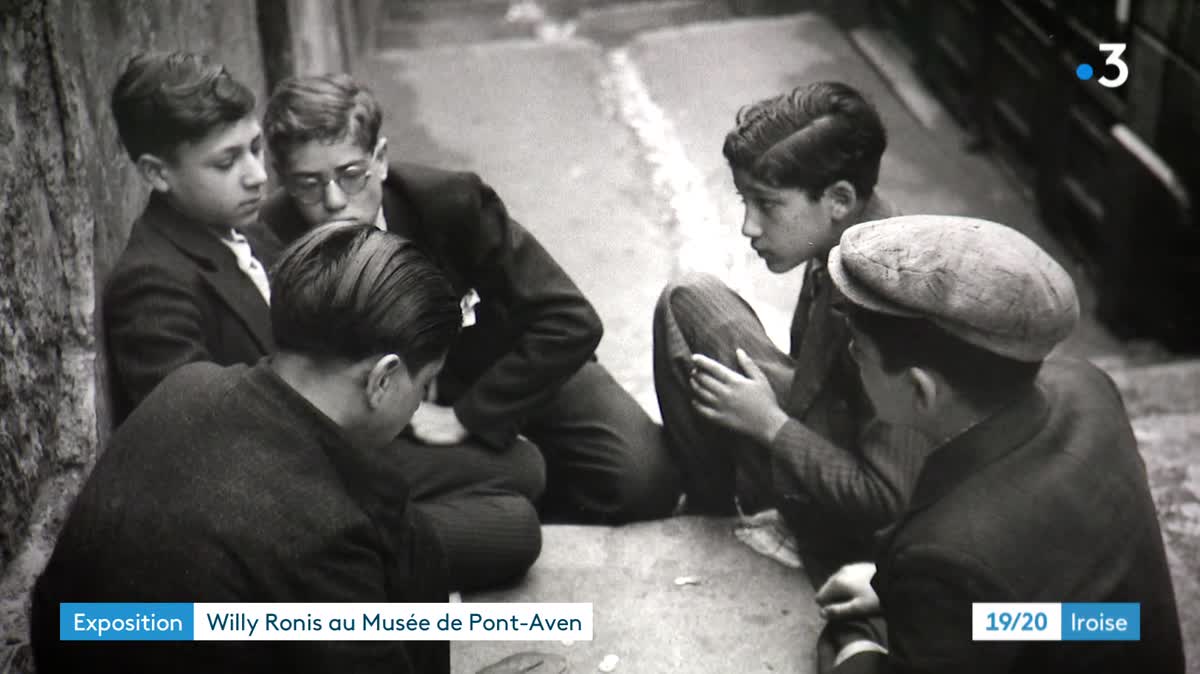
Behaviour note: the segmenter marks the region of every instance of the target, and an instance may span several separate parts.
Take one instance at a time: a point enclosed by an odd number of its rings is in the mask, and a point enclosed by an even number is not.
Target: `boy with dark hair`
[[[511,217],[496,192],[476,175],[388,161],[388,140],[381,135],[382,110],[370,90],[346,74],[286,79],[274,91],[263,120],[271,155],[285,188],[265,205],[262,217],[285,242],[323,222],[355,221],[407,236],[444,268],[462,299],[469,323],[450,352],[433,396],[416,411],[410,433],[397,440],[397,450],[410,464],[415,500],[432,518],[447,549],[454,578],[465,586],[489,585],[522,572],[535,560],[540,542],[537,515],[530,506],[546,484],[542,515],[555,520],[616,523],[667,516],[676,504],[679,489],[658,428],[638,404],[593,357],[603,329],[592,305],[534,236]],[[468,500],[460,497],[473,494],[518,496],[522,501]]]
[[[819,642],[822,672],[1030,672],[1183,673],[1184,665],[1179,621],[1162,538],[1143,463],[1118,391],[1107,375],[1086,361],[1046,357],[1076,324],[1080,308],[1070,276],[1047,254],[1019,232],[993,222],[950,216],[909,216],[864,224],[847,230],[829,256],[830,276],[849,304],[851,349],[867,394],[882,419],[917,429],[936,447],[924,463],[907,510],[881,537],[876,563],[854,563],[836,572],[816,595],[829,622]],[[1137,603],[1141,633],[1134,641],[973,641],[972,604],[977,603]]]
[[[127,245],[107,282],[103,298],[103,322],[112,372],[115,422],[119,423],[167,374],[185,363],[208,360],[219,364],[252,363],[273,349],[267,314],[270,292],[265,270],[279,250],[278,242],[263,228],[255,227],[266,184],[261,128],[254,115],[255,95],[223,68],[194,53],[138,53],[128,61],[112,92],[111,108],[123,146],[152,190],[148,205],[133,226]]]
[[[790,354],[779,351],[767,336],[752,308],[721,281],[707,274],[693,274],[666,286],[654,317],[654,372],[664,426],[684,476],[689,511],[731,515],[737,502],[745,510],[775,507],[794,536],[806,571],[818,586],[835,567],[869,553],[873,531],[889,523],[902,505],[920,462],[915,453],[897,453],[897,448],[921,442],[913,433],[876,423],[845,349],[849,337],[844,322],[832,309],[833,293],[825,269],[825,258],[843,230],[853,224],[894,215],[894,209],[874,190],[887,135],[875,109],[855,89],[838,82],[817,82],[743,108],[723,145],[736,188],[746,204],[743,233],[772,272],[784,273],[806,263],[805,279],[792,321]]]
[[[59,641],[60,602],[307,603],[446,602],[448,593],[443,557],[435,535],[409,504],[401,460],[384,448],[409,422],[462,324],[458,300],[445,276],[407,240],[367,227],[344,224],[318,228],[285,251],[276,269],[270,322],[281,339],[278,352],[254,365],[187,364],[169,375],[117,430],[77,498],[46,569],[35,585],[32,628],[37,671],[188,672],[450,672],[447,643],[337,641],[211,642],[207,643]]]

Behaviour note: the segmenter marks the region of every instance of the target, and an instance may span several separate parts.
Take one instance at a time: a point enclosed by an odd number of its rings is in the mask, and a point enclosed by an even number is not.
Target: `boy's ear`
[[[380,180],[386,179],[388,170],[387,153],[387,138],[381,136],[378,141],[376,146],[374,155],[376,162],[383,166],[379,171]]]
[[[398,388],[407,385],[411,386],[408,377],[407,369],[401,359],[396,354],[388,354],[381,357],[371,365],[366,377],[365,388],[366,399],[369,407],[373,410],[383,406],[390,395],[394,395]]]
[[[169,192],[170,185],[166,177],[167,165],[163,159],[151,154],[143,154],[134,162],[137,169],[142,176],[152,187],[156,191],[164,193]]]
[[[914,410],[927,416],[935,412],[940,402],[938,398],[944,391],[936,377],[929,371],[920,367],[910,367],[906,373],[912,388]]]
[[[855,211],[858,205],[858,195],[853,185],[846,180],[840,180],[826,188],[824,196],[828,200],[831,218],[836,222],[843,221]]]

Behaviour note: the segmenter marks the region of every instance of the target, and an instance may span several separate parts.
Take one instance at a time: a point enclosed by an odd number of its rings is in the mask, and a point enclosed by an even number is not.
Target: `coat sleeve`
[[[512,348],[491,364],[454,403],[455,412],[465,427],[481,437],[500,446],[508,446],[529,413],[546,402],[592,356],[602,336],[603,327],[597,313],[572,280],[530,232],[510,217],[498,194],[471,174],[468,211],[478,215],[457,219],[460,227],[468,228],[447,244],[457,248],[454,255],[484,302],[500,302],[516,335]]]
[[[877,421],[869,421],[860,435],[858,452],[840,447],[792,417],[784,424],[771,443],[773,477],[777,491],[785,494],[799,489],[829,512],[839,512],[844,519],[869,531],[891,524],[903,507],[928,452],[928,442],[913,430],[893,426]]]
[[[153,264],[143,264],[120,269],[110,280],[105,297],[104,309],[107,346],[115,372],[115,379],[131,409],[147,396],[154,387],[178,367],[191,362],[211,361],[212,357],[206,347],[202,326],[203,316],[193,292],[184,281]]]
[[[972,635],[972,603],[980,601],[1015,601],[1002,585],[990,577],[984,566],[971,560],[951,559],[932,550],[906,554],[894,564],[886,590],[881,599],[887,623],[888,657],[853,657],[834,670],[839,674],[870,671],[874,672],[946,674],[966,672],[991,673],[1010,672],[1021,642],[975,642]]]

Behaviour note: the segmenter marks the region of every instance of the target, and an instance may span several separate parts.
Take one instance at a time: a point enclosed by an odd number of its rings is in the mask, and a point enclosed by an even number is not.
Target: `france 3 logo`
[[[1109,78],[1107,74],[1096,80],[1099,85],[1109,88],[1117,88],[1125,83],[1129,74],[1128,66],[1122,57],[1126,49],[1126,43],[1101,43],[1097,46],[1100,52],[1109,54],[1102,65],[1114,67],[1117,75]],[[1080,81],[1088,81],[1095,75],[1094,67],[1087,63],[1082,63],[1076,67],[1075,74]]]

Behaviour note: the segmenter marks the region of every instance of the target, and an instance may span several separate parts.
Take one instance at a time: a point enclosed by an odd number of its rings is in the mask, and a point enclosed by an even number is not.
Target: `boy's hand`
[[[830,621],[878,614],[881,609],[880,601],[871,584],[876,568],[876,564],[863,562],[845,565],[832,575],[816,593],[815,598],[821,608],[820,613],[825,619]]]
[[[693,369],[691,379],[694,406],[701,415],[723,426],[745,434],[764,444],[770,443],[789,417],[780,407],[773,390],[766,376],[754,361],[739,348],[736,354],[744,376],[703,355],[693,355]]]
[[[414,414],[410,422],[413,434],[417,440],[429,445],[445,445],[456,444],[466,439],[470,432],[461,424],[452,407],[439,405],[428,401],[422,401]]]

